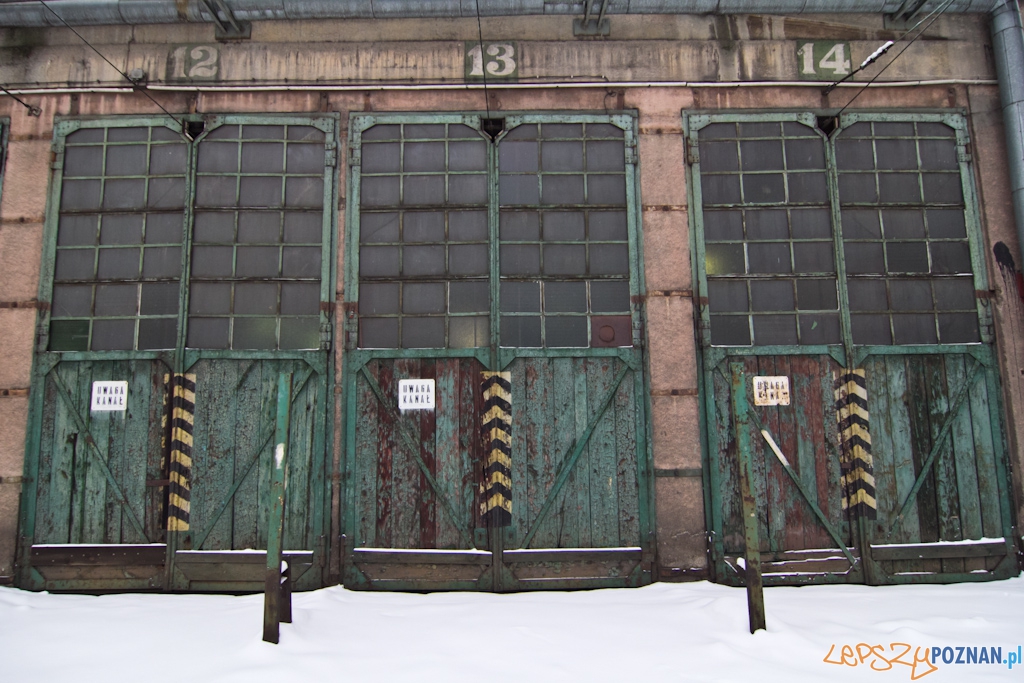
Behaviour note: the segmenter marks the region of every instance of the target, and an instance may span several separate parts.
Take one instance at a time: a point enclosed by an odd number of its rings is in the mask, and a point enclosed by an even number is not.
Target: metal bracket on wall
[[[606,36],[610,36],[610,19],[605,16],[608,3],[608,0],[602,0],[600,10],[597,17],[592,17],[592,11],[596,0],[584,0],[584,17],[573,19],[573,35],[577,37],[585,37]]]
[[[202,0],[202,3],[211,15],[215,24],[215,39],[220,40],[238,40],[251,38],[251,22],[237,20],[230,8],[224,0]]]

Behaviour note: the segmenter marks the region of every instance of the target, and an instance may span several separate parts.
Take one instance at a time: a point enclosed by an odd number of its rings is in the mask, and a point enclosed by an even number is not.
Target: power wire
[[[487,90],[487,82],[486,73],[487,73],[482,32],[482,26],[480,12],[479,0],[475,0],[476,12],[476,16],[478,27],[478,32],[479,44],[481,52],[481,69],[483,77],[483,89],[485,100],[485,106],[487,114],[489,120],[491,116],[489,105],[489,96]]]
[[[37,106],[31,105],[18,97],[4,86],[0,85],[0,90],[1,90],[17,102],[27,108],[29,116],[36,117],[40,116],[42,112],[41,108]]]
[[[930,17],[931,18],[927,25],[922,29],[886,64],[859,90],[854,95],[834,117],[837,118],[884,73],[886,69],[899,59],[906,50],[919,38],[926,33],[931,26],[944,12],[952,4],[953,0],[947,0],[944,4],[934,10],[923,18],[903,35],[901,39],[914,30]],[[876,59],[889,48],[885,48],[885,50],[879,51],[872,55]],[[862,68],[870,62],[865,61],[860,68]]]
[[[66,27],[70,30],[102,59],[119,73],[123,78],[129,82],[156,105],[156,106],[184,129],[184,122],[180,120],[172,114],[150,95],[144,86],[130,77],[118,67],[114,64],[57,13],[43,0],[37,0],[40,4],[62,23]]]

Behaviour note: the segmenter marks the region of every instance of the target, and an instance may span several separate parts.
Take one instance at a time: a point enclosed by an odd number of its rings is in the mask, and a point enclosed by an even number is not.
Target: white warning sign
[[[398,406],[400,410],[433,410],[435,406],[435,379],[406,379],[399,381],[399,387]]]
[[[94,381],[92,385],[91,404],[91,411],[125,411],[127,405],[128,381]]]
[[[758,406],[790,405],[790,391],[789,378],[785,376],[754,376],[753,383],[754,404]]]

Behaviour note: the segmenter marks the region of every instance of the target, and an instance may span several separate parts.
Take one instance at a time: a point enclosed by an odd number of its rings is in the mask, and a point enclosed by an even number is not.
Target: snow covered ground
[[[1024,681],[1024,664],[1009,668],[1024,643],[1024,581],[1023,577],[1000,582],[946,586],[766,588],[767,632],[748,634],[744,590],[706,583],[658,584],[639,589],[499,595],[460,593],[412,594],[353,592],[337,587],[294,596],[294,624],[283,624],[280,646],[261,642],[262,596],[168,595],[54,596],[0,588],[0,682],[61,681],[118,683],[195,682],[470,682],[785,681]],[[1007,663],[944,663],[943,658],[967,660],[973,650],[977,658],[993,659],[996,654]]]

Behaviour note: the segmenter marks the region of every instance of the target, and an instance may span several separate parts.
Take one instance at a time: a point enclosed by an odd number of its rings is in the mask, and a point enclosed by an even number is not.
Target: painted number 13
[[[467,77],[482,78],[488,76],[503,78],[513,77],[517,70],[517,57],[514,43],[491,43],[482,48],[479,43],[468,49]]]

